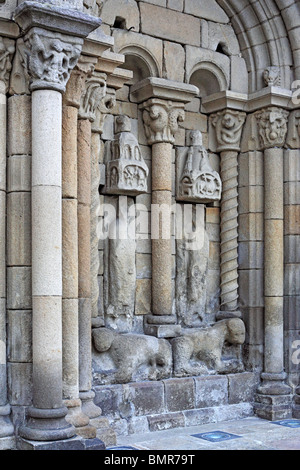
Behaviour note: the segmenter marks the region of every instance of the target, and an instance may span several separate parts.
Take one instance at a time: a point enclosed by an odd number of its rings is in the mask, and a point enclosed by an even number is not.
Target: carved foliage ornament
[[[228,110],[224,110],[212,116],[212,124],[216,130],[216,136],[218,147],[217,151],[240,151],[240,143],[243,126],[246,118],[246,113],[242,113],[238,111]]]
[[[289,113],[285,110],[280,108],[275,107],[271,107],[256,113],[256,117],[258,125],[258,130],[261,144],[264,148],[281,147],[284,145],[287,132],[287,126]]]
[[[31,90],[46,88],[53,89],[64,92],[66,84],[69,78],[70,73],[77,63],[81,52],[81,44],[77,43],[65,42],[62,35],[54,36],[48,32],[33,28],[33,29],[25,38],[25,61],[24,65],[29,73],[31,81],[30,86]]]
[[[175,134],[179,127],[179,123],[184,121],[185,114],[184,111],[184,105],[180,103],[174,103],[170,101],[166,101],[155,99],[149,99],[143,106],[143,117],[145,129],[145,133],[148,140],[149,145],[163,142],[174,143],[175,139]]]

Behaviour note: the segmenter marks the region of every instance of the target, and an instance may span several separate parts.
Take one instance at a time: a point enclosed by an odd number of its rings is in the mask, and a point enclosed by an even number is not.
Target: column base
[[[146,335],[154,336],[158,338],[173,338],[181,335],[181,326],[176,324],[176,317],[173,315],[161,315],[163,316],[155,315],[147,315],[144,322],[144,331]]]
[[[100,407],[99,407],[94,403],[95,393],[91,390],[87,391],[82,391],[78,394],[81,400],[82,406],[82,411],[91,421],[91,419],[100,417],[102,415],[102,411]]]
[[[41,442],[23,439],[24,438],[17,438],[17,450],[45,450],[47,451],[52,450],[71,450],[69,451],[78,450],[105,450],[105,444],[99,439],[84,439],[80,437],[75,437],[65,440],[55,441]]]
[[[258,417],[272,421],[287,419],[292,417],[292,400],[291,387],[284,382],[286,375],[283,371],[282,373],[262,373],[261,377],[263,381],[259,387],[255,398],[254,409],[255,413]]]
[[[90,425],[90,421],[89,417],[82,412],[81,405],[81,399],[71,399],[69,400],[64,400],[64,404],[68,409],[68,414],[66,417],[66,421],[70,424],[72,424],[75,428],[76,435],[80,436],[87,439],[92,439],[96,437],[96,428]]]
[[[242,313],[239,311],[219,311],[216,316],[216,320],[219,321],[227,319],[236,318],[242,318]]]
[[[297,387],[294,398],[293,403],[293,417],[297,419],[300,419],[300,387]]]
[[[28,411],[28,419],[27,424],[20,427],[19,434],[24,439],[32,441],[55,441],[69,439],[75,436],[75,430],[74,426],[68,423],[65,418],[67,414],[67,408],[65,407],[57,409],[39,409],[32,407]]]
[[[7,405],[3,406],[0,406],[0,438],[4,438],[9,437],[14,435],[14,427],[11,421],[9,416],[11,411],[10,406],[11,405]]]

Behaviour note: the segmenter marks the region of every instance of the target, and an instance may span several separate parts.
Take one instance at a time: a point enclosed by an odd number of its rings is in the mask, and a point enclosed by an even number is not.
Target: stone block
[[[31,156],[27,155],[15,155],[8,158],[7,171],[7,191],[9,192],[20,191],[27,192],[31,190]]]
[[[31,194],[28,192],[14,192],[7,195],[7,262],[8,266],[31,266]]]
[[[129,97],[129,90],[130,90],[129,86],[125,85],[122,85],[124,86],[120,89],[116,91],[116,97],[117,101],[128,101]]]
[[[157,37],[185,44],[189,44],[195,46],[200,46],[200,19],[190,15],[184,15],[183,13],[173,10],[169,10],[156,6],[140,2],[141,22],[141,32],[145,34],[153,35]],[[155,18],[155,28],[153,28],[153,18]]]
[[[166,7],[167,0],[137,0],[135,1],[140,2],[142,1],[146,3],[151,3],[149,4],[157,5],[162,7]]]
[[[209,243],[209,252],[208,265],[208,269],[213,270],[218,270],[220,267],[220,243],[211,241]]]
[[[239,268],[244,270],[245,269],[263,269],[264,257],[263,242],[252,241],[248,242],[240,242],[238,247],[239,259]]]
[[[220,210],[219,208],[211,207],[206,207],[206,224],[219,224],[220,222]]]
[[[31,97],[26,95],[14,95],[8,99],[8,139],[7,143],[8,149],[8,155],[20,155],[31,154]]]
[[[262,345],[264,341],[264,316],[262,307],[242,307],[243,316],[243,320],[245,324],[246,328],[246,343],[253,345]]]
[[[284,181],[287,182],[292,182],[292,181],[296,182],[300,181],[300,150],[296,149],[297,150],[293,150],[289,149],[285,151],[284,158]]]
[[[206,283],[207,281],[206,298],[207,298],[206,303],[206,313],[208,314],[217,313],[219,309],[220,286],[220,270],[209,270],[208,269]]]
[[[174,412],[191,409],[194,409],[195,405],[194,382],[192,378],[183,378],[181,379],[170,379],[164,381],[165,393],[165,397],[166,407],[169,412]]]
[[[134,408],[134,412],[135,416],[142,416],[158,414],[164,412],[164,387],[163,382],[144,382],[146,383],[129,384],[129,401],[133,404]]]
[[[199,130],[202,132],[207,132],[208,127],[208,119],[206,115],[198,113],[186,112],[185,113],[185,118],[183,123],[182,124],[183,127],[188,130]]]
[[[165,78],[171,80],[182,82],[184,81],[185,61],[185,52],[183,46],[169,41],[164,41],[164,70]]]
[[[109,0],[104,2],[100,12],[100,16],[103,22],[108,25],[118,27],[115,24],[116,19],[121,18],[123,24],[124,20],[123,28],[127,30],[131,28],[138,33],[139,29],[139,10],[137,5],[134,0]]]
[[[25,310],[14,310],[12,311],[8,311],[8,357],[9,361],[14,362],[30,362],[32,359],[32,312]]]
[[[256,213],[260,213],[264,211],[264,193],[263,186],[251,186],[247,187],[239,187],[239,195],[238,199],[239,205],[239,214]]]
[[[241,374],[232,374],[228,375],[228,392],[229,390],[228,398],[229,404],[236,404],[244,402],[252,403],[254,400],[254,395],[257,389],[260,382],[259,377],[254,373],[250,372],[246,372]]]
[[[32,393],[33,389],[32,378],[32,363],[8,363],[8,393],[9,403],[12,405],[30,405],[32,402]]]
[[[250,307],[264,307],[263,286],[263,270],[255,270],[239,270],[239,290],[241,303]]]
[[[285,266],[284,279],[284,291],[285,295],[292,296],[299,295],[300,275],[300,264],[286,264]]]
[[[184,1],[182,0],[167,0],[167,6],[170,10],[171,9],[179,11],[183,11],[183,7]]]
[[[300,295],[297,295],[293,296],[284,296],[284,312],[285,328],[288,329],[300,329],[300,320],[299,316],[300,302]]]
[[[148,416],[149,427],[150,431],[161,431],[185,426],[185,421],[184,414],[179,412],[177,413],[172,413],[164,414],[156,416]]]
[[[284,231],[285,235],[300,235],[300,205],[287,205],[284,209],[285,216],[284,227]]]
[[[239,187],[259,186],[263,186],[264,182],[263,179],[264,175],[263,168],[263,152],[248,152],[246,153],[241,153],[239,156]]]
[[[205,425],[210,423],[215,422],[215,412],[214,408],[202,408],[204,409],[187,410],[183,411],[185,419],[186,427]]]
[[[228,403],[228,382],[226,376],[209,376],[207,377],[198,377],[194,378],[195,384],[195,408],[206,408],[223,405]]]
[[[151,279],[152,273],[152,267],[151,269],[152,264],[151,259],[151,255],[147,254],[141,254],[137,253],[136,256],[136,267],[137,279]]]
[[[240,48],[238,40],[236,34],[231,25],[218,23],[209,21],[208,24],[208,49],[216,51],[220,43],[225,46],[226,44],[226,50],[230,56],[236,56],[240,54]],[[246,71],[246,77],[242,74],[242,78],[247,80],[247,69]],[[245,92],[248,93],[248,87]],[[241,73],[241,70],[236,71]],[[240,91],[238,90],[234,90],[231,88],[234,91]]]
[[[289,183],[284,183],[284,204],[287,205],[300,205],[300,186],[299,182],[287,182]]]
[[[103,128],[102,139],[105,141],[110,141],[114,139],[114,116],[111,114],[110,114],[105,117]]]
[[[94,388],[95,394],[94,403],[101,408],[103,416],[117,415],[122,398],[123,394],[123,389],[122,385],[113,385],[109,386],[95,386]]]
[[[17,310],[26,309],[30,310],[32,305],[31,276],[31,267],[7,267],[7,305],[8,309],[12,309]]]
[[[201,5],[198,0],[186,0],[185,5],[184,12],[202,18],[206,19],[211,20],[217,23],[228,23],[229,19],[225,12],[218,4],[215,0],[201,0]]]
[[[148,420],[146,416],[143,416],[139,417],[133,417],[129,420],[128,425],[128,433],[131,434],[144,434],[148,432],[149,432],[149,427]]]
[[[62,265],[63,287],[63,297],[71,299],[78,297],[78,249],[77,226],[77,200],[71,199],[62,199],[62,228],[63,232],[62,241]]]
[[[252,213],[248,214],[243,214],[239,216],[239,242],[246,241],[263,241],[264,222],[263,217],[263,213]]]
[[[136,284],[136,288],[135,311],[135,315],[145,315],[151,313],[151,279],[137,279]]]

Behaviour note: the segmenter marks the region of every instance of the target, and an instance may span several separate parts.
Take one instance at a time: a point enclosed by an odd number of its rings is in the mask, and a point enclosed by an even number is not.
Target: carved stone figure
[[[141,151],[137,139],[131,132],[131,128],[130,119],[126,116],[119,116],[116,121],[117,129],[116,138],[111,144],[111,160],[107,162],[106,179],[106,186],[103,191],[108,194],[135,195],[141,194],[147,192],[147,181],[149,170],[141,154]]]
[[[197,224],[193,225],[194,238],[192,238],[192,234],[188,234],[188,238],[178,239],[176,246],[176,310],[179,323],[184,327],[199,327],[205,325],[206,289],[206,285],[209,251],[209,240],[204,228],[204,208],[202,205],[202,215],[201,226],[197,228]]]
[[[164,339],[158,339],[152,336],[133,334],[119,334],[107,328],[98,328],[93,330],[92,334],[94,346],[97,352],[94,355],[94,362],[95,378],[102,383],[126,383],[134,381],[149,380],[160,380],[170,376],[172,369],[172,349],[170,343]]]
[[[174,376],[181,377],[195,375],[203,375],[207,374],[239,372],[243,370],[243,365],[241,361],[236,359],[225,360],[222,356],[223,347],[227,343],[235,345],[242,345],[245,341],[245,327],[243,321],[238,318],[233,318],[220,321],[211,327],[195,330],[185,330],[183,335],[172,340],[174,367]]]
[[[276,66],[271,66],[267,68],[266,68],[263,73],[263,78],[266,85],[267,86],[280,86],[280,68]]]
[[[190,136],[191,145],[187,153],[183,170],[179,178],[177,200],[183,201],[200,202],[209,202],[221,199],[222,184],[219,174],[213,170],[210,164],[208,154],[202,143],[202,135],[200,131],[191,131]]]
[[[258,123],[258,127],[261,144],[263,148],[270,148],[284,145],[287,132],[287,127],[289,112],[281,108],[274,107],[270,107],[255,114]]]
[[[145,129],[145,133],[148,140],[149,145],[160,142],[167,142],[174,143],[175,139],[175,134],[179,127],[179,123],[184,121],[185,114],[183,105],[162,100],[156,99],[151,99],[143,104],[143,120]]]

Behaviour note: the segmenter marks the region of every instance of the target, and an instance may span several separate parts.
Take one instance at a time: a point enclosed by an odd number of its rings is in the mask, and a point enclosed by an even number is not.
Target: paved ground
[[[155,432],[143,435],[134,435],[123,437],[119,437],[117,448],[121,449],[128,448],[128,450],[134,448],[138,450],[163,450],[167,451],[178,450],[266,450],[300,450],[300,420],[284,420],[281,425],[254,417],[242,419],[242,420],[210,424],[194,427]],[[202,434],[202,438],[196,437],[195,434]],[[203,439],[203,437],[213,439],[212,441]],[[225,437],[229,440],[217,440]],[[234,435],[233,437],[226,434]]]

